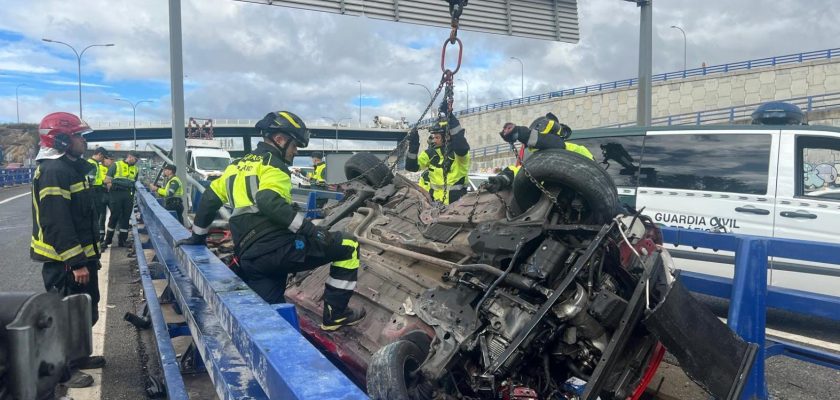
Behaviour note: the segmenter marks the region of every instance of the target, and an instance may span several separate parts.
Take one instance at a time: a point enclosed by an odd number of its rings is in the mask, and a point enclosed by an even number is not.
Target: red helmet
[[[75,135],[82,135],[93,132],[89,125],[73,114],[64,112],[56,112],[48,115],[43,118],[39,126],[40,142],[40,146],[53,148],[60,151],[66,150],[69,145],[70,136]]]

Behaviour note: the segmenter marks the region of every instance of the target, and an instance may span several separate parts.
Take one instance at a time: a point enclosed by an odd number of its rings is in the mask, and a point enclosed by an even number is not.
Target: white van
[[[690,126],[614,128],[576,131],[570,141],[587,147],[615,181],[622,201],[633,206],[663,225],[693,229],[833,243],[840,243],[840,236],[835,228],[840,224],[840,129],[834,127],[793,125],[779,126],[757,125],[733,125],[729,126]],[[769,276],[770,285],[840,296],[840,266],[776,259],[772,260]],[[734,259],[731,253],[682,247],[669,248],[682,269],[732,278]]]
[[[186,153],[187,163],[194,178],[200,181],[212,180],[222,175],[224,170],[231,163],[231,157],[228,151],[224,150],[219,142],[209,139],[186,139]]]

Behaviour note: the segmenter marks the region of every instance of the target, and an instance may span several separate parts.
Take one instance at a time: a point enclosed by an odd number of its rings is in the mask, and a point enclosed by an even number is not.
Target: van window
[[[766,194],[768,184],[771,138],[769,134],[725,134],[651,135],[646,136],[642,170],[640,176],[640,186],[663,188],[724,192],[750,194]]]
[[[801,170],[797,175],[799,182],[797,182],[798,194],[819,199],[840,200],[840,177],[837,176],[840,169],[840,139],[824,137],[805,137],[797,137],[797,157]]]
[[[573,135],[569,142],[585,146],[592,154],[594,158],[608,173],[619,187],[636,187],[644,136],[620,136],[576,139]]]

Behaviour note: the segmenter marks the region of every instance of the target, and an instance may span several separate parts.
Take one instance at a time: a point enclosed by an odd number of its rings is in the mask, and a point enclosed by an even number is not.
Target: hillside
[[[28,159],[34,157],[38,149],[38,140],[37,125],[33,124],[4,124],[0,126],[0,149],[2,149],[3,159],[1,160],[2,164],[11,163],[23,163]]]

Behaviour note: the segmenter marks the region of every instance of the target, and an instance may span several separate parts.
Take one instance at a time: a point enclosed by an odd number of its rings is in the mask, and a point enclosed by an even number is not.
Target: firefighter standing
[[[118,246],[123,247],[127,247],[127,242],[130,215],[132,211],[135,183],[137,179],[138,171],[136,164],[137,160],[137,154],[132,151],[127,154],[124,160],[120,160],[116,162],[110,167],[106,176],[106,184],[110,186],[109,206],[111,211],[111,215],[109,219],[105,237],[101,247],[104,249],[112,243],[114,231],[119,229],[118,240]]]
[[[466,193],[467,177],[470,166],[469,145],[465,137],[465,132],[454,115],[448,118],[442,117],[430,128],[433,146],[418,155],[420,142],[416,128],[409,133],[409,146],[406,161],[406,170],[414,172],[421,170],[428,170],[428,180],[422,183],[428,182],[430,194],[433,200],[447,205],[458,200]],[[447,128],[449,132],[449,144],[445,143]]]
[[[176,175],[176,167],[168,164],[163,167],[163,176],[168,179],[162,188],[154,184],[150,185],[151,190],[164,198],[164,206],[167,210],[176,212],[176,220],[183,225],[183,212],[184,210],[182,198],[184,193],[183,186],[180,180]]]
[[[509,122],[504,125],[500,135],[504,141],[512,144],[518,141],[524,145],[528,150],[533,152],[545,149],[565,149],[578,154],[591,160],[595,159],[587,148],[567,141],[572,132],[568,126],[559,122],[558,118],[553,113],[547,113],[545,117],[536,118],[529,127],[517,126]],[[495,176],[490,177],[484,187],[489,192],[494,193],[511,187],[514,179],[521,167],[517,165],[511,165]]]
[[[289,167],[298,149],[308,145],[310,134],[302,120],[292,112],[270,112],[255,126],[264,139],[253,152],[229,165],[221,177],[213,181],[203,195],[196,214],[191,237],[177,244],[204,244],[208,229],[218,209],[227,203],[233,210],[230,225],[235,248],[236,272],[253,290],[269,303],[283,303],[288,274],[312,269],[331,262],[330,270],[324,293],[323,330],[336,330],[343,326],[356,324],[364,318],[366,311],[347,307],[356,285],[359,262],[357,241],[315,225],[300,214],[292,199]]]
[[[92,131],[89,126],[73,114],[60,112],[47,115],[39,124],[40,150],[36,158],[38,162],[32,182],[32,215],[33,225],[29,257],[36,261],[43,262],[42,275],[46,290],[63,295],[83,293],[88,294],[91,300],[93,324],[98,320],[98,304],[100,297],[98,286],[98,271],[100,267],[93,194],[86,176],[92,165],[81,158],[87,147],[83,135]],[[93,383],[93,378],[77,369],[101,368],[106,362],[100,355],[73,361],[70,366],[75,369],[67,385],[71,387],[87,387]]]
[[[105,201],[104,199],[107,195],[106,189],[104,184],[107,168],[102,165],[109,153],[103,147],[98,147],[87,161],[92,167],[87,176],[92,187],[92,196],[94,204],[95,218],[97,222],[98,231],[97,242],[101,241],[104,236],[104,224],[99,224],[99,220],[104,221],[106,211],[104,208]]]

